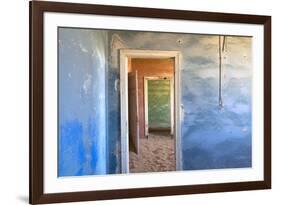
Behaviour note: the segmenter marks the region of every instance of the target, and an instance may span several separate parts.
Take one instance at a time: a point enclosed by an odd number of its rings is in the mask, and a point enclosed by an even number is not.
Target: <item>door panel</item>
[[[128,74],[128,94],[129,122],[129,143],[130,151],[137,153],[139,152],[139,118],[138,99],[138,78],[137,71],[134,71]]]

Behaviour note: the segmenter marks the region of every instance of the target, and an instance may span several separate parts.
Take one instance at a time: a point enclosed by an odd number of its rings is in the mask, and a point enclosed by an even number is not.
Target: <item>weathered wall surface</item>
[[[139,111],[140,131],[140,135],[141,137],[145,137],[145,131],[144,100],[144,78],[145,76],[156,77],[173,77],[174,67],[174,60],[172,59],[131,59],[131,65],[132,71],[137,70],[138,72],[138,86],[139,92],[138,90],[139,102]]]
[[[74,176],[98,174],[106,174],[107,170],[107,155],[106,151],[107,147],[106,134],[106,100],[105,96],[106,92],[106,62],[108,45],[107,34],[105,31],[98,31],[82,29],[77,29],[59,28],[59,66],[58,70],[59,78],[59,134],[59,153],[58,176]]]
[[[181,52],[182,56],[181,67],[181,81],[182,93],[180,93],[183,110],[182,125],[182,143],[183,169],[186,170],[251,167],[251,75],[252,71],[251,56],[251,37],[227,37],[227,51],[223,58],[223,75],[222,94],[224,106],[221,110],[218,105],[218,36],[145,32],[111,31],[105,31],[81,29],[60,29],[59,31],[59,131],[59,176],[65,176],[112,173],[120,173],[120,126],[119,49],[124,48],[159,50],[176,50]]]
[[[111,31],[109,35],[110,46],[108,94],[109,92],[109,120],[110,128],[109,132],[110,144],[110,160],[112,173],[120,172],[120,100],[118,82],[119,78],[118,55],[119,48],[163,50],[179,50],[182,54],[182,64],[181,78],[182,84],[181,103],[183,107],[182,132],[182,145],[183,169],[186,170],[250,167],[251,163],[251,74],[252,70],[251,57],[251,37],[227,37],[227,52],[223,59],[223,83],[222,87],[224,108],[220,109],[218,105],[218,36],[144,32]]]

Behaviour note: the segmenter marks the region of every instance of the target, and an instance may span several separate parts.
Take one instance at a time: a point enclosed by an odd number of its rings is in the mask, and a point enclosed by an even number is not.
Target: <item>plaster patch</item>
[[[86,79],[83,83],[83,90],[85,95],[87,95],[89,92],[92,79],[92,76],[89,74],[87,74],[86,77]]]
[[[125,43],[118,34],[113,34],[111,38],[110,48],[111,50],[111,58],[110,62],[111,66],[117,68],[118,66],[118,55],[119,49],[126,48],[127,48],[126,44]]]
[[[88,50],[80,43],[79,42],[79,46],[82,52],[87,53],[88,53]]]

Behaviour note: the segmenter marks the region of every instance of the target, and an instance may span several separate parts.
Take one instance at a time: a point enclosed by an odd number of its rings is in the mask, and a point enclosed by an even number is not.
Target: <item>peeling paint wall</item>
[[[252,119],[251,110],[251,90],[252,58],[251,54],[252,44],[250,37],[227,37],[227,51],[223,56],[223,75],[222,94],[224,106],[221,110],[218,105],[218,36],[212,35],[203,35],[181,34],[146,32],[122,31],[108,31],[89,29],[73,29],[59,28],[59,35],[59,129],[59,176],[75,176],[97,174],[112,174],[121,172],[120,119],[120,89],[119,52],[121,48],[160,50],[176,50],[182,53],[181,70],[182,93],[180,95],[183,109],[182,124],[181,149],[183,161],[183,170],[190,170],[228,168],[251,167],[251,123]]]
[[[109,174],[121,173],[121,133],[120,122],[121,124],[120,117],[120,96],[119,94],[120,90],[119,86],[120,74],[119,69],[120,71],[119,64],[119,50],[122,48],[126,48],[125,44],[119,36],[108,30],[108,40],[109,44],[108,45],[109,57],[107,78],[108,96],[108,119],[107,117],[108,125],[108,164],[108,168]]]
[[[106,68],[108,43],[107,38],[107,32],[82,29],[59,28],[59,63],[58,67],[59,93],[59,140],[59,153],[58,176],[74,176],[98,174],[107,174],[107,169],[106,112]]]
[[[181,78],[182,83],[181,104],[183,105],[182,128],[182,145],[183,169],[188,170],[230,168],[251,167],[251,123],[252,119],[251,112],[251,88],[252,58],[251,53],[252,45],[250,37],[227,37],[227,51],[223,58],[223,81],[222,90],[224,106],[221,110],[218,105],[218,36],[212,35],[199,35],[145,32],[109,31],[110,50],[109,83],[108,87],[109,91],[110,123],[110,136],[112,145],[116,141],[115,145],[111,147],[111,153],[120,153],[120,99],[119,90],[114,89],[113,82],[119,81],[118,50],[122,48],[162,50],[176,50],[181,52],[182,56],[181,67],[182,65]],[[114,161],[114,166],[110,167],[112,172],[119,172],[120,156],[112,154],[110,160]]]

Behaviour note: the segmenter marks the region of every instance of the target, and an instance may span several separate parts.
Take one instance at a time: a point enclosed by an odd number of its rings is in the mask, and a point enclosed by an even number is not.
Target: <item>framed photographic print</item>
[[[30,1],[30,203],[35,204],[140,197],[233,191],[271,188],[271,16],[266,16],[142,8],[67,3]]]

